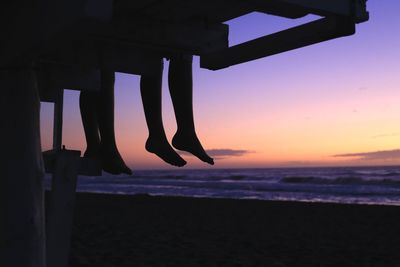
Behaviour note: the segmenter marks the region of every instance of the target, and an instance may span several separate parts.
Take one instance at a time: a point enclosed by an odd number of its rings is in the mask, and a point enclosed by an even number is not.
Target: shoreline
[[[172,197],[140,195],[122,195],[77,193],[70,264],[71,267],[91,266],[294,266],[363,266],[396,267],[400,266],[400,206],[385,206],[350,204],[291,202],[256,200]]]
[[[257,198],[235,198],[219,197],[197,196],[192,196],[166,195],[155,195],[144,193],[129,194],[125,193],[102,192],[82,191],[77,191],[77,194],[100,195],[122,196],[135,197],[164,198],[168,199],[172,198],[183,199],[207,199],[212,200],[217,199],[222,200],[247,201],[262,201],[276,203],[285,203],[289,204],[291,203],[316,204],[339,205],[346,205],[365,206],[388,207],[398,207],[400,210],[400,204],[390,204],[384,203],[386,204],[372,203],[359,203],[332,201],[331,202],[327,201],[317,201],[295,200],[273,200]]]

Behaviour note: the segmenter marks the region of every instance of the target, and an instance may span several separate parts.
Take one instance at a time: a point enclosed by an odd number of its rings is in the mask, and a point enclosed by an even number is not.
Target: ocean
[[[100,177],[93,177],[79,176],[77,188],[78,192],[91,192],[117,194],[144,194],[162,196],[176,196],[218,198],[251,199],[289,201],[318,202],[363,204],[394,205],[400,205],[400,167],[336,167],[332,168],[270,168],[248,169],[223,169],[189,170],[157,170],[135,171],[133,176],[113,176],[105,174]],[[47,180],[49,186],[51,181]]]

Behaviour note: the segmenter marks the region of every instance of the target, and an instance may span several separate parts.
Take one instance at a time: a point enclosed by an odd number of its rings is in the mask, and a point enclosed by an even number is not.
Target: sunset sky
[[[198,57],[194,59],[194,108],[197,133],[205,148],[219,153],[215,168],[240,167],[257,167],[396,164],[400,162],[400,128],[400,15],[400,0],[369,0],[370,21],[357,26],[357,33],[352,36],[334,40],[217,71],[200,69]],[[116,124],[117,142],[121,153],[128,165],[134,169],[170,167],[154,155],[145,151],[144,146],[147,136],[147,132],[139,89],[139,76],[124,74],[116,74]],[[298,20],[290,20],[257,13],[253,13],[230,22],[230,45],[235,44],[296,25],[317,18],[312,16]],[[78,92],[69,90],[65,92],[64,115],[64,143],[67,148],[85,150],[84,137],[79,111]],[[172,106],[167,85],[167,77],[164,75],[163,95],[164,123],[168,137],[172,138],[176,128]],[[42,145],[44,150],[51,148],[52,104],[43,103],[42,108]],[[182,155],[189,162],[185,168],[210,167],[191,156]],[[168,62],[165,61],[164,74],[168,74]]]

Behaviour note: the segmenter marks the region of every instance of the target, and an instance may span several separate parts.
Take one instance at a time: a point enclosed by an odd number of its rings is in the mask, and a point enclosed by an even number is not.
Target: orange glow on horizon
[[[390,24],[392,29],[400,25],[397,12],[387,4],[370,2],[369,7],[373,16],[369,22],[358,26],[356,35],[339,39],[214,72],[198,68],[198,58],[194,59],[194,105],[196,128],[199,138],[206,149],[221,149],[244,150],[248,152],[240,156],[227,156],[216,160],[215,168],[319,166],[380,165],[400,164],[400,158],[384,158],[364,159],[360,157],[332,157],[339,154],[362,153],[400,149],[400,48],[400,38],[384,25]],[[169,166],[144,149],[147,133],[139,90],[139,76],[118,73],[116,83],[116,96],[115,125],[118,147],[125,160],[133,169],[150,168],[169,168]],[[85,142],[79,113],[78,92],[67,91],[65,95],[64,113],[64,143],[67,148],[85,150]],[[165,61],[163,89],[163,114],[167,136],[171,139],[176,129],[173,110],[168,92],[167,73],[169,63]],[[51,146],[51,104],[42,104],[42,147],[48,150]],[[274,24],[273,17],[260,22],[261,16],[256,14],[242,20],[253,25]],[[188,161],[187,168],[206,168],[210,166],[184,154]],[[241,28],[252,29],[232,22],[232,33]],[[242,31],[234,39],[246,38],[246,32]]]

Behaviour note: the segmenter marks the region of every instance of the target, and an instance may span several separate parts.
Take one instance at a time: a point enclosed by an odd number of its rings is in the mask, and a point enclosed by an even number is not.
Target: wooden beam
[[[160,62],[162,57],[159,51],[149,49],[147,46],[142,45],[138,45],[133,42],[128,42],[111,39],[106,39],[102,41],[101,58],[100,68],[104,68],[118,72],[141,75],[144,74],[152,73],[159,68]]]
[[[39,69],[37,72],[37,80],[40,93],[41,101],[46,102],[53,102],[58,101],[60,90],[69,89],[83,91],[93,91],[100,90],[101,83],[100,80],[100,70],[93,68],[93,69],[77,66],[69,66],[60,64],[45,62],[41,62]]]
[[[206,20],[212,23],[220,23],[250,12],[249,6],[246,0],[193,0],[167,0],[169,1],[159,0],[133,1],[129,0],[120,0],[115,4],[116,17],[146,18],[158,21],[164,21],[186,23],[196,20]]]
[[[101,160],[99,159],[93,158],[81,157],[79,158],[78,167],[79,165],[78,173],[79,175],[90,176],[100,176],[102,175],[102,171]],[[58,154],[59,156],[60,149],[51,149],[53,150],[49,150],[42,152],[43,156],[45,168],[46,173],[52,173],[54,174],[57,170],[56,171],[57,160]]]
[[[63,114],[63,99],[64,91],[63,89],[59,89],[58,91],[57,89],[57,98],[54,103],[54,108],[53,129],[53,149],[56,150],[60,150],[62,145]]]
[[[282,17],[294,19],[300,18],[305,16],[309,14],[311,12],[310,11],[300,7],[283,5],[272,2],[263,2],[262,4],[253,6],[253,10],[254,9],[259,12]]]
[[[52,178],[52,187],[49,196],[47,215],[46,219],[47,259],[47,267],[68,267],[68,263],[74,210],[75,196],[79,163],[80,151],[68,150],[59,150],[55,156],[55,169]]]
[[[228,47],[228,42],[229,26],[227,25],[218,23],[209,25],[204,21],[198,20],[194,22],[186,23],[162,22],[150,19],[128,19],[121,20],[114,27],[112,32],[108,35],[99,36],[99,39],[107,39],[110,44],[114,41],[115,45],[120,41],[131,45],[131,50],[136,45],[138,52],[142,54],[146,51],[146,45],[151,49],[162,51],[176,51],[180,50],[184,53],[195,54],[197,55],[202,53],[214,51]]]
[[[85,17],[105,21],[112,21],[113,5],[114,0],[87,0],[83,2],[87,3],[86,4],[85,9]]]
[[[283,10],[303,10],[308,12],[314,14],[322,16],[340,16],[349,17],[353,18],[354,22],[359,23],[363,22],[368,20],[369,16],[368,12],[366,10],[366,0],[271,0],[267,1],[263,0],[250,0],[250,3],[259,9],[265,7],[263,8],[267,10],[272,5]]]
[[[247,42],[219,51],[201,56],[200,66],[212,70],[216,70],[268,56],[269,56],[299,48],[340,37],[355,34],[355,27],[354,23],[348,20],[340,18],[325,18],[269,35]]]

